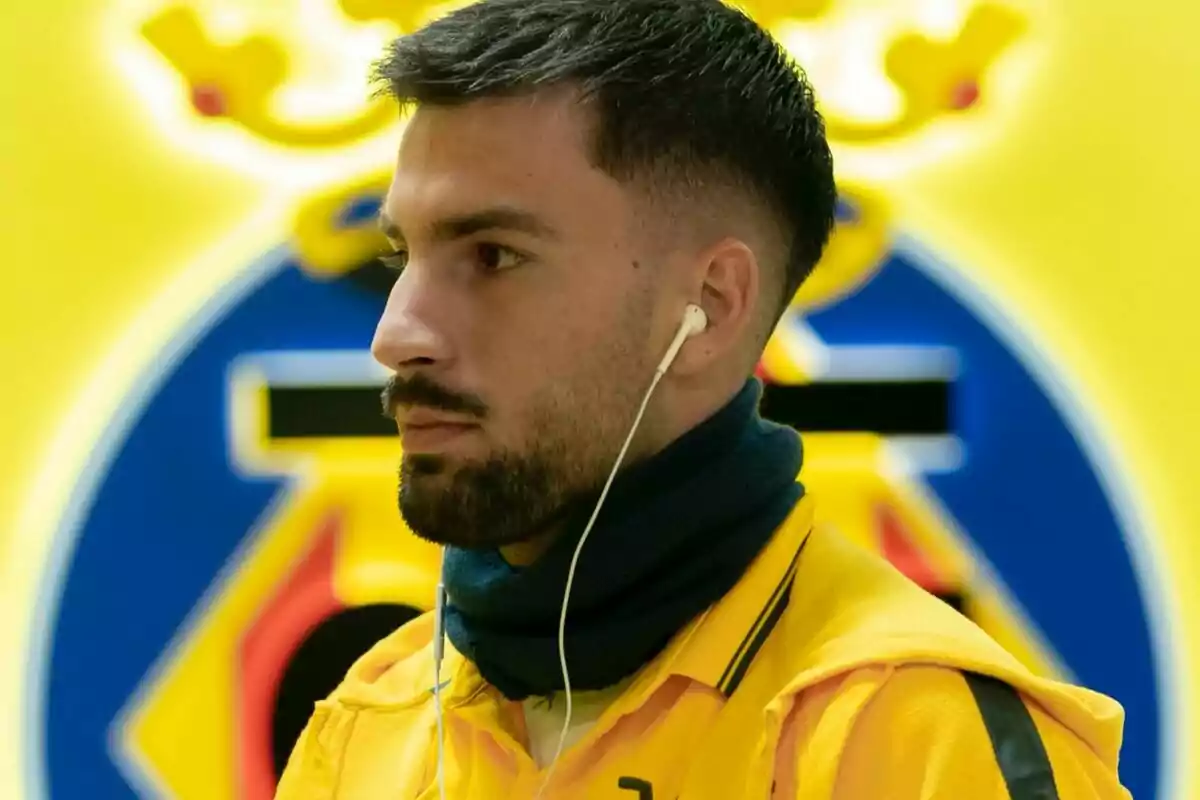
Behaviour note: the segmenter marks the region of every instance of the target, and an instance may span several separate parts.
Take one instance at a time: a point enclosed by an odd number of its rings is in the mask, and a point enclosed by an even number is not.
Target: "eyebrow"
[[[560,238],[558,232],[541,218],[529,212],[510,207],[500,206],[471,213],[443,218],[432,224],[432,238],[441,241],[452,241],[485,231],[500,230],[512,231],[552,240]],[[403,241],[405,237],[399,225],[382,210],[379,215],[379,226],[384,235],[395,241]]]

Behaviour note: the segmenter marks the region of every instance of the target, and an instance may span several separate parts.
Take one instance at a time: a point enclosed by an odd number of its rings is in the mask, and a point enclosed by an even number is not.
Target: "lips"
[[[435,414],[414,411],[398,417],[402,448],[408,453],[433,453],[444,452],[478,429],[478,424],[459,419]]]

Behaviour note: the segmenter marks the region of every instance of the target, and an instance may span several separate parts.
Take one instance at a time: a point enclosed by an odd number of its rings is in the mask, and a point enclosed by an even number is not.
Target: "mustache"
[[[487,405],[477,396],[473,394],[456,392],[442,386],[423,374],[417,373],[411,377],[403,378],[398,375],[393,375],[388,379],[381,396],[384,416],[393,417],[397,406],[420,407],[444,411],[449,413],[469,415],[482,419],[486,417],[488,412]]]

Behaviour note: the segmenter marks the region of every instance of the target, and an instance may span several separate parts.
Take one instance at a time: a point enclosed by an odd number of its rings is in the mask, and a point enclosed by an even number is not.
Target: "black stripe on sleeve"
[[[1007,684],[994,678],[972,673],[963,673],[979,709],[989,736],[996,760],[1012,800],[1058,800],[1058,794],[1050,761],[1031,714],[1017,691]]]

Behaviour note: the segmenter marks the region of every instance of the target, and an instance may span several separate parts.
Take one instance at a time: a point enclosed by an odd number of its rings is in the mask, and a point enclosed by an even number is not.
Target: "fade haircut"
[[[591,161],[619,181],[665,180],[677,187],[735,184],[770,215],[785,248],[779,302],[772,326],[820,258],[833,226],[836,201],[832,159],[810,83],[776,40],[746,15],[718,0],[480,0],[393,41],[372,76],[403,105],[453,106],[484,98],[524,95],[561,86],[575,89],[596,114]]]

